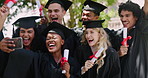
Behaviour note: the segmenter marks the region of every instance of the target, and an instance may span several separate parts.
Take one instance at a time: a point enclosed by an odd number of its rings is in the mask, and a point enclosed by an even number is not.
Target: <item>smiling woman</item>
[[[70,35],[74,33],[74,32],[63,25],[59,23],[55,22],[51,22],[53,23],[49,23],[49,25],[43,32],[43,34],[46,39],[45,41],[46,45],[47,52],[46,52],[47,54],[45,58],[48,59],[48,63],[46,68],[44,68],[44,71],[47,71],[43,74],[47,76],[48,76],[51,76],[47,78],[72,78],[70,77],[74,78],[78,78],[79,74],[75,73],[80,69],[79,66],[79,65],[70,55],[69,58],[66,62],[66,59],[64,62],[61,60],[64,60],[63,55],[64,49],[68,49],[63,47],[66,43],[65,42],[65,41]],[[66,72],[67,73],[62,73],[62,70],[65,70]],[[51,72],[50,75],[49,74],[48,72]],[[69,50],[70,52],[72,51],[70,50]]]
[[[52,53],[54,53],[61,49],[60,47],[62,47],[64,43],[64,41],[61,37],[61,36],[55,33],[49,33],[47,34],[46,43],[46,47],[48,47],[48,51]]]
[[[110,43],[108,39],[108,36],[104,29],[102,27],[102,22],[104,22],[104,20],[98,20],[94,21],[85,21],[84,20],[83,25],[85,25],[86,29],[84,32],[82,39],[82,43],[84,43],[84,44],[78,47],[75,53],[75,58],[77,59],[81,66],[81,74],[82,78],[120,78],[120,71],[119,58],[117,52],[112,48],[111,47]],[[104,49],[100,54],[98,58],[97,59],[95,55],[99,50],[101,48],[103,47]],[[94,62],[91,61],[92,58],[96,58],[97,60]]]
[[[20,37],[24,38],[23,39],[23,44],[27,50],[27,48],[28,46],[28,50],[31,43],[34,38],[35,34],[35,32],[33,28],[26,29],[22,28],[20,28]]]
[[[15,24],[13,25],[19,26],[18,29],[17,28],[13,35],[13,37],[22,37],[23,41],[24,48],[30,50],[37,50],[37,44],[34,44],[39,42],[37,42],[38,40],[37,36],[38,37],[39,37],[37,29],[37,22],[36,24],[35,20],[42,17],[39,16],[34,16],[30,17],[26,17],[20,18],[12,24]]]

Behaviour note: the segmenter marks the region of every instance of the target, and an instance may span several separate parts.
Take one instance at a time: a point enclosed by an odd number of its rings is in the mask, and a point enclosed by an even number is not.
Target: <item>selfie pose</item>
[[[5,75],[3,76],[8,76],[7,74],[11,75],[10,76],[14,73],[17,71],[18,72],[24,71],[25,72],[27,71],[27,68],[25,68],[25,66],[28,67],[22,63],[18,62],[13,63],[12,64],[13,60],[15,61],[19,61],[25,58],[26,58],[30,59],[29,58],[28,56],[15,56],[16,55],[18,54],[16,53],[17,54],[9,53],[15,51],[16,48],[20,48],[19,49],[23,47],[24,49],[29,50],[36,52],[38,52],[37,45],[39,44],[36,44],[38,40],[37,36],[38,37],[39,37],[37,33],[39,33],[36,30],[37,25],[35,21],[35,19],[41,18],[37,16],[32,16],[34,17],[24,17],[19,19],[15,22],[13,23],[18,26],[20,26],[15,30],[17,31],[14,31],[13,37],[14,37],[13,39],[7,38],[9,37],[2,39],[2,40],[0,44],[1,48],[1,54],[3,55],[0,55],[2,58],[1,60],[0,58],[0,63],[1,63],[3,68],[2,69],[2,74],[3,72],[2,76]],[[15,63],[20,63],[21,65],[17,67],[13,67],[16,69],[14,70],[12,69],[13,65],[15,66]],[[18,42],[12,41],[18,39],[15,37],[22,37],[19,39],[22,39],[22,42],[17,40],[17,41]],[[25,73],[21,73],[22,74],[18,74],[24,76]],[[13,78],[16,78],[15,73],[13,76]],[[14,55],[15,57],[15,59],[9,59],[10,58],[14,58]],[[25,51],[23,49],[22,53],[27,51]],[[30,61],[25,62],[28,63],[32,61]],[[18,69],[19,71],[16,70]],[[26,69],[26,70],[22,70],[25,69]],[[5,70],[5,74],[4,72]]]
[[[63,48],[64,43],[65,39],[69,37],[73,32],[73,31],[60,24],[56,22],[52,22],[44,31],[43,34],[46,39],[45,41],[46,45],[46,52],[42,53],[32,52],[34,51],[23,49],[16,50],[13,52],[9,54],[11,54],[10,58],[12,58],[9,60],[4,73],[4,78],[79,78],[80,76],[80,74],[78,72],[80,68],[79,69],[79,64],[72,58],[69,56],[67,60],[63,57],[63,53],[65,48]],[[62,71],[65,70],[65,71],[63,74]],[[21,63],[19,62],[22,61]]]

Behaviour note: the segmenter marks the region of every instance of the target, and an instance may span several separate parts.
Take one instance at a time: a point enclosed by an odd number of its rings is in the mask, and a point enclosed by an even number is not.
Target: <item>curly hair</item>
[[[119,6],[118,12],[119,16],[122,10],[128,11],[131,11],[135,17],[139,18],[141,14],[141,10],[139,5],[135,3],[131,2],[133,1],[128,1],[125,3],[121,3]]]
[[[99,50],[102,46],[104,48],[103,52],[102,52],[100,57],[99,58],[95,63],[96,64],[98,64],[97,70],[103,66],[104,64],[104,59],[106,55],[106,51],[109,46],[111,46],[111,44],[109,40],[109,36],[108,35],[103,28],[92,28],[92,29],[97,31],[100,35],[100,37],[98,38],[100,38],[97,44],[99,45],[98,48]],[[87,41],[85,35],[86,35],[86,31],[85,29],[83,36],[82,37],[82,41],[81,39],[82,44],[85,44],[83,45],[87,44]]]

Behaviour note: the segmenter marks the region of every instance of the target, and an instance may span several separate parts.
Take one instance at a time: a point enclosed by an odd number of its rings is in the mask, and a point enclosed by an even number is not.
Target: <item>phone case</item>
[[[23,44],[22,37],[15,37],[17,38],[8,39],[8,41],[14,41],[15,47],[8,47],[11,49],[22,49],[23,48]]]

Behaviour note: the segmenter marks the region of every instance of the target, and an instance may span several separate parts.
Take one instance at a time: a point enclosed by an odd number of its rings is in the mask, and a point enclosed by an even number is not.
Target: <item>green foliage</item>
[[[77,26],[78,27],[82,27],[82,23],[78,20],[81,19],[81,16],[83,4],[85,1],[86,0],[71,0],[73,3],[72,8],[69,9],[71,19],[69,21],[67,26],[69,26],[71,28]],[[114,11],[114,9],[110,9],[112,10],[108,10],[107,12],[102,12],[100,16],[100,19],[105,19],[105,21],[103,25],[105,27],[107,27],[108,23],[108,21],[109,21],[111,17],[115,16],[115,13],[113,13]],[[91,0],[94,1],[101,3],[106,6],[108,7],[114,4],[117,0]],[[75,23],[76,22],[78,23]]]
[[[3,5],[5,0],[0,0],[0,6],[2,6]]]

